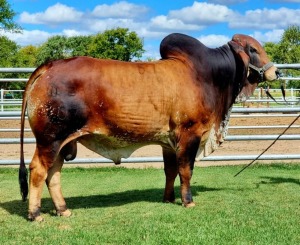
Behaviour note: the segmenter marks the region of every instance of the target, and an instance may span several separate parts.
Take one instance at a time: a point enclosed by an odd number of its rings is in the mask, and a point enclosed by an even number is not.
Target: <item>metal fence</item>
[[[232,118],[237,117],[296,117],[300,114],[300,109],[299,105],[285,107],[252,108],[234,107],[232,111]],[[4,106],[21,106],[21,100],[16,100],[12,98],[5,99],[4,92],[8,92],[1,89],[0,106],[0,120],[20,120],[20,110],[13,110],[5,111]],[[230,135],[226,137],[226,141],[258,141],[265,140],[269,141],[277,139],[279,135]],[[233,154],[235,155],[217,156],[209,156],[202,159],[202,161],[225,161],[248,160],[254,160],[258,155],[249,155]],[[294,154],[266,154],[261,156],[258,160],[285,160],[300,159],[300,154],[296,153]],[[163,157],[131,157],[127,159],[122,159],[123,163],[130,162],[140,163],[151,162],[161,162]],[[69,163],[110,163],[113,161],[103,158],[77,158]],[[230,127],[230,129],[254,129],[285,128],[289,125],[268,125],[266,126],[240,126]],[[33,72],[34,68],[0,68],[0,72],[18,73],[29,73]],[[257,90],[257,95],[251,98],[248,102],[263,103],[271,103],[271,100],[263,97],[259,90]],[[287,96],[288,102],[293,103],[299,101],[299,90],[290,90],[290,96]],[[20,140],[17,138],[0,138],[0,145],[19,144]],[[283,135],[277,140],[282,140],[293,141],[300,140],[300,134],[294,134],[292,135]],[[294,69],[300,69],[300,64],[277,64],[277,68]],[[6,160],[0,159],[0,165],[12,165],[19,164],[19,160]],[[20,79],[6,78],[4,79],[0,79],[0,84],[3,82],[25,82],[29,79]],[[19,129],[7,128],[5,129],[1,128],[0,132],[19,132]],[[24,140],[25,144],[35,144],[35,138],[25,138]],[[282,80],[300,80],[300,78],[281,77]],[[299,123],[290,127],[296,129],[300,128]],[[280,102],[284,102],[282,97],[277,98]],[[29,164],[29,159],[26,159],[25,163]],[[25,129],[28,133],[31,129]]]
[[[22,103],[21,97],[24,90],[10,90],[0,89],[0,112],[11,111],[20,111]],[[237,107],[247,107],[251,104],[252,106],[259,107],[263,106],[272,107],[276,104],[272,99],[268,97],[263,89],[256,89],[251,97],[245,102],[235,105]],[[300,101],[300,89],[285,89],[286,94],[285,98],[287,102],[292,104],[291,106],[296,103]],[[270,91],[273,95],[277,102],[284,104],[285,102],[282,97],[280,89],[271,89]]]

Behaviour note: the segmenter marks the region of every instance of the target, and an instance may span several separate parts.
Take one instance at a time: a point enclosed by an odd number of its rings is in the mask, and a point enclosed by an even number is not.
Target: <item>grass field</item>
[[[17,176],[17,169],[10,169],[0,168],[0,244],[265,244],[300,244],[300,164],[280,165],[261,165],[257,164],[248,169],[239,176],[234,178],[234,174],[240,170],[242,166],[232,166],[196,168],[192,181],[192,190],[197,206],[189,209],[182,207],[179,196],[179,181],[176,182],[177,204],[166,204],[161,202],[164,188],[164,174],[162,169],[93,168],[64,168],[62,177],[64,194],[69,207],[74,214],[69,218],[55,217],[53,209],[53,205],[45,187],[42,203],[42,210],[45,221],[41,223],[30,222],[26,220],[27,212],[27,204],[20,201]]]

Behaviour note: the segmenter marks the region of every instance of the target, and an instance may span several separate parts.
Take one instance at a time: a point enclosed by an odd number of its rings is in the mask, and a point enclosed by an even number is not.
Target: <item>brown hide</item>
[[[250,91],[258,83],[257,74],[248,68],[249,63],[255,66],[262,67],[270,61],[259,43],[253,38],[238,34],[228,44],[216,49],[209,49],[195,39],[181,34],[171,34],[162,41],[160,49],[162,60],[151,62],[124,62],[83,57],[54,61],[40,67],[33,73],[28,83],[24,94],[22,112],[20,181],[23,199],[26,199],[26,183],[24,171],[23,140],[25,110],[27,105],[29,122],[36,139],[36,150],[30,165],[30,177],[29,218],[33,220],[41,220],[40,212],[41,192],[44,181],[46,182],[58,214],[65,216],[70,215],[61,192],[60,181],[60,171],[64,160],[75,159],[77,150],[76,143],[77,141],[94,151],[112,160],[117,164],[124,158],[129,157],[131,153],[140,147],[151,144],[162,145],[166,180],[164,202],[174,202],[174,180],[178,174],[181,182],[181,198],[184,206],[193,206],[190,184],[194,162],[198,149],[202,150],[206,143],[206,155],[212,152],[224,140],[229,119],[229,111],[240,91]],[[264,75],[267,80],[276,79],[276,69],[273,65]]]
[[[128,157],[136,148],[149,144],[158,144],[175,149],[177,144],[176,139],[188,129],[195,127],[196,133],[201,136],[210,129],[213,118],[211,105],[201,101],[202,96],[193,79],[193,73],[188,65],[181,61],[175,60],[160,61],[151,63],[130,63],[106,60],[99,60],[86,57],[81,57],[68,60],[53,62],[31,87],[26,92],[32,95],[36,93],[40,96],[28,96],[28,114],[33,132],[37,139],[37,143],[55,149],[56,155],[66,143],[77,138],[82,144],[104,156],[113,160],[118,163],[121,157]],[[64,73],[71,67],[76,72]],[[80,74],[86,74],[82,78]]]

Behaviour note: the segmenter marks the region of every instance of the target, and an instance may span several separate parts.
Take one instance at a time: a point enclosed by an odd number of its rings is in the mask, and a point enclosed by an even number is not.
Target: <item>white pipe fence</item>
[[[205,157],[200,161],[234,161],[249,160],[253,160],[257,158],[257,156],[255,155],[242,155],[238,156],[234,155],[227,155],[225,156],[211,156]],[[82,164],[95,164],[108,163],[112,163],[114,162],[110,160],[105,158],[77,158],[72,161],[68,162],[65,162],[65,164],[75,164],[73,163]],[[122,159],[122,163],[148,163],[163,162],[163,158],[161,157],[131,157],[126,159]],[[259,161],[266,160],[295,160],[300,159],[300,154],[291,154],[287,155],[277,154],[271,155],[265,154],[265,155],[260,156]],[[20,161],[21,160],[0,160],[0,165],[19,165]],[[30,160],[26,159],[24,163],[29,164]]]
[[[279,139],[277,140],[300,140],[300,134],[294,134],[292,135],[281,135],[283,136],[275,135],[238,135],[228,136],[224,139],[227,141],[253,141],[270,140],[274,140],[278,138],[279,137]],[[0,137],[0,144],[20,144],[20,139],[18,138],[7,138],[1,139]],[[31,144],[36,142],[35,139],[36,138],[24,138],[24,143],[27,144]]]
[[[266,116],[266,111],[271,113],[273,112],[280,113],[288,113],[292,112],[297,114],[286,114],[291,117],[299,115],[300,111],[300,107],[296,108],[277,108],[273,109],[269,108],[233,108],[232,113],[237,114],[231,116],[241,116],[241,113],[251,114],[246,116],[257,117],[258,114],[253,115],[253,113],[262,113],[261,117],[262,116]],[[225,140],[228,141],[258,141],[267,140],[269,141],[277,139],[279,135],[228,135]],[[240,155],[237,154],[235,155],[211,156],[205,157],[200,161],[232,161],[253,160],[259,155]],[[300,154],[273,154],[271,155],[265,154],[258,159],[262,161],[265,160],[295,160],[300,159]],[[157,162],[161,162],[163,159],[160,157],[131,157],[127,159],[122,159],[122,163],[134,162],[134,163]],[[102,158],[77,158],[70,162],[65,162],[70,164],[75,163],[85,164],[92,163],[111,163],[112,161],[108,159]],[[0,138],[0,144],[20,144],[20,139],[18,138]],[[0,120],[8,117],[2,115],[9,115],[10,119],[20,119],[20,112],[7,112],[5,113],[0,113]],[[292,135],[283,135],[277,140],[286,140],[291,141],[300,140],[300,134],[294,134]],[[14,165],[19,164],[19,160],[0,160],[0,165]],[[254,128],[284,128],[284,125],[279,126],[273,125],[268,126],[254,126]],[[24,138],[24,144],[35,144],[35,138]],[[249,129],[249,126],[236,126],[231,129]],[[293,125],[293,128],[300,128],[300,125]],[[31,161],[27,159],[25,162],[28,164]],[[30,131],[30,129],[26,129],[26,131]],[[13,130],[17,132],[17,129]]]

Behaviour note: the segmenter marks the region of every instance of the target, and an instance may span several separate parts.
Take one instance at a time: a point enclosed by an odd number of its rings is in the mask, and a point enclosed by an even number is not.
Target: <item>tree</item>
[[[300,63],[300,26],[292,25],[285,30],[278,44],[272,43],[266,43],[264,46],[268,54],[273,62],[280,64],[285,64]],[[281,71],[285,76],[289,76],[300,77],[300,70],[285,69]],[[293,88],[300,88],[300,81],[289,81],[286,87]]]
[[[38,48],[36,64],[37,66],[42,64],[53,60],[62,59],[67,57],[67,52],[66,54],[67,46],[66,48],[67,39],[65,36],[61,36],[57,35],[51,37],[44,43]]]
[[[15,57],[14,66],[12,67],[24,67],[28,68],[35,67],[36,65],[36,59],[38,47],[32,45],[28,45],[28,46],[23,47],[18,50]],[[10,88],[13,89],[20,90],[25,88],[25,83],[23,82],[15,82],[11,83]],[[29,74],[27,73],[15,73],[10,77],[21,78],[28,78]],[[15,93],[15,99],[18,95],[16,95]],[[21,94],[19,94],[20,98],[21,98]]]
[[[264,44],[264,48],[270,59],[270,60],[275,61],[275,56],[274,58],[277,48],[278,45],[275,43],[271,42],[267,42]]]
[[[18,45],[13,41],[9,40],[8,38],[4,36],[0,36],[0,67],[14,67],[15,60],[18,49]],[[5,82],[0,84],[1,86],[1,88],[6,88],[4,89],[10,88],[13,86],[12,83],[8,82]],[[13,73],[0,73],[0,77],[2,78],[6,78],[13,77]]]
[[[88,50],[88,46],[91,44],[92,38],[91,36],[79,36],[69,37],[57,35],[52,37],[51,37],[43,44],[39,48],[37,54],[37,59],[36,66],[40,65],[49,61],[60,59],[68,58],[78,56],[89,56]]]
[[[298,26],[290,26],[289,28],[285,30],[277,47],[277,49],[275,53],[274,58],[277,62],[284,63],[298,63],[300,60],[300,27]]]
[[[131,61],[134,57],[138,58],[142,56],[143,51],[143,45],[142,41],[135,32],[129,32],[128,29],[120,28],[109,30],[93,36],[83,36],[67,37],[58,35],[51,37],[43,44],[39,48],[37,54],[37,59],[36,66],[52,60],[68,58],[76,56],[89,56],[97,58],[106,58],[127,61]]]
[[[92,36],[73,36],[75,37],[70,37],[67,39],[66,48],[66,54],[67,52],[69,57],[80,56],[87,56],[89,55],[88,50],[88,46],[91,44],[92,40]]]
[[[36,65],[36,61],[37,57],[38,49],[37,47],[32,45],[28,45],[19,49],[16,55],[16,63],[15,67],[35,67]]]
[[[300,61],[300,26],[297,26],[293,25],[295,26],[290,26],[284,33],[279,43],[277,52],[275,58],[277,60],[281,63],[288,63],[290,64],[295,63],[299,63]],[[300,70],[295,70],[287,69],[282,72],[284,72],[286,76],[290,76],[299,77],[300,75]],[[300,88],[300,81],[289,81],[287,85],[288,87],[299,88]]]
[[[0,36],[0,67],[14,67],[16,64],[16,59],[17,61],[16,55],[18,51],[19,47],[16,43],[10,40],[6,37],[4,36]],[[10,4],[5,0],[0,0],[0,30],[15,32],[19,32],[21,31],[21,27],[17,24],[14,22],[13,17],[14,18],[16,14],[11,8]],[[8,82],[6,83],[1,83],[1,87],[7,89],[12,89],[17,87],[20,85],[17,83],[12,83]],[[0,77],[3,78],[13,77],[15,75],[12,73],[1,73]]]
[[[143,47],[143,43],[141,39],[137,35],[135,32],[131,32],[126,28],[115,28],[117,29],[107,30],[94,36],[93,37],[91,45],[89,47],[89,53],[92,57],[101,58],[115,59],[116,60],[131,61],[134,57],[139,58],[141,57],[143,52],[144,52]]]
[[[4,36],[0,36],[0,67],[9,67],[13,65],[13,60],[15,60],[15,57],[17,53],[19,47],[18,46],[14,41],[12,41],[6,37]]]
[[[13,41],[9,40],[6,36],[0,36],[0,67],[35,67],[36,59],[37,47],[31,45],[21,48]],[[23,89],[26,83],[22,82],[4,82],[6,83],[1,83],[1,87],[7,89]],[[28,73],[0,73],[1,78],[28,78]]]
[[[0,0],[0,29],[10,31],[19,32],[21,31],[21,27],[17,24],[14,22],[13,18],[14,18],[16,14],[11,8],[10,4],[5,0]]]

